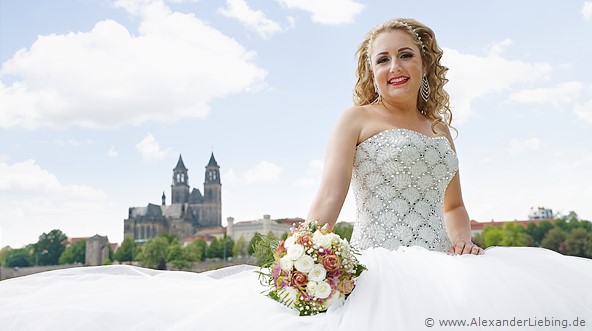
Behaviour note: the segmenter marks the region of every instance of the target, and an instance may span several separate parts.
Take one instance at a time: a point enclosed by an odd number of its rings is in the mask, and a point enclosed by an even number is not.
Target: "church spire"
[[[185,171],[189,170],[185,167],[182,157],[182,155],[180,154],[177,165],[176,166],[173,170]],[[212,156],[213,158],[213,153]]]
[[[207,166],[210,167],[218,167],[217,161],[216,161],[213,153],[212,151],[211,156],[209,162]]]

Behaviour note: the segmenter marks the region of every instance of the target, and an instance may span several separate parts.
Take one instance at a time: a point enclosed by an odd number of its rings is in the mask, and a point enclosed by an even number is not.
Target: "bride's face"
[[[371,47],[370,59],[374,78],[379,93],[384,100],[390,99],[399,101],[406,100],[413,101],[417,99],[423,74],[421,54],[419,49],[410,34],[399,30],[392,30],[380,33],[375,39]]]

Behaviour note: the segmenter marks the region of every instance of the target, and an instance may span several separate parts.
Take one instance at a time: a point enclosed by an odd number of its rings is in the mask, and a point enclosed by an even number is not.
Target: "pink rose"
[[[322,264],[325,269],[329,272],[333,271],[338,270],[341,265],[341,262],[339,257],[333,254],[329,254],[331,255],[327,255],[323,256],[322,260]]]
[[[300,288],[302,288],[306,286],[308,282],[308,278],[306,274],[298,271],[297,271],[293,273],[292,278],[292,284]]]

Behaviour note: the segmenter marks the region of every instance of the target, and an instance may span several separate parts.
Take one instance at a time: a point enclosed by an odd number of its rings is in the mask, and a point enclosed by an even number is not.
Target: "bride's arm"
[[[463,201],[459,174],[458,170],[446,188],[444,199],[444,220],[448,234],[453,244],[450,252],[458,254],[481,254],[482,250],[479,246],[475,245],[472,240],[470,224],[470,220]],[[446,133],[451,145],[452,149],[456,152],[450,133],[446,128]]]
[[[317,222],[318,227],[327,224],[332,228],[335,225],[348,191],[352,174],[353,162],[357,143],[360,131],[360,118],[361,112],[359,108],[352,108],[345,111],[340,117],[334,129],[329,142],[323,166],[323,172],[319,188],[308,213],[307,220]]]

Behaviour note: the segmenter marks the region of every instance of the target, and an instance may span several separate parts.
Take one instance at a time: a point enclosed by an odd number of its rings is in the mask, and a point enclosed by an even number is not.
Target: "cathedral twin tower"
[[[173,179],[171,187],[171,205],[166,205],[166,196],[163,191],[161,206],[149,203],[146,207],[129,207],[128,218],[124,220],[124,238],[129,238],[141,242],[168,232],[176,235],[180,240],[192,236],[198,231],[205,228],[221,228],[221,194],[220,169],[212,153],[209,161],[205,168],[204,195],[196,188],[190,191],[188,180],[188,169],[185,167],[181,155],[173,171]]]

